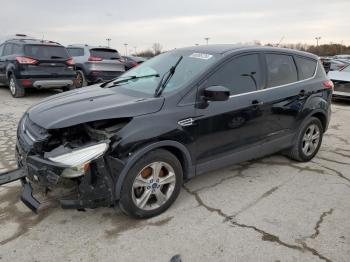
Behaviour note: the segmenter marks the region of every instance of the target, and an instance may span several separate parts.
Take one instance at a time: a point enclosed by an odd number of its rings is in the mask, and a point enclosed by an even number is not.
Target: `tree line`
[[[277,45],[277,44],[268,43],[264,46],[278,46],[284,48],[288,48],[313,53],[319,56],[332,56],[340,54],[350,54],[350,46],[334,43],[327,44],[323,44],[318,46],[301,43],[297,43],[293,44],[294,43],[281,44]],[[135,55],[143,57],[150,58],[163,52],[163,46],[159,43],[154,43],[151,48],[141,51],[137,52]],[[244,44],[264,45],[259,41],[255,41],[250,43],[246,43]]]

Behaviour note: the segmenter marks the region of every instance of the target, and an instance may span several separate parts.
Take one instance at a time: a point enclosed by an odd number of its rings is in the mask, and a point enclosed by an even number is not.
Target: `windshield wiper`
[[[162,77],[155,91],[154,96],[156,97],[160,96],[163,91],[173,75],[174,75],[176,69],[178,65],[181,61],[183,58],[183,56],[181,56],[177,61],[174,66],[171,67],[170,70],[165,73]]]
[[[63,59],[65,57],[56,56],[52,56],[49,58],[54,59]]]
[[[135,75],[124,78],[122,78],[118,80],[114,81],[112,86],[108,86],[110,87],[108,88],[116,86],[121,83],[130,81],[131,80],[144,78],[153,77],[160,77],[160,75],[158,74],[152,74],[148,75],[136,76]]]

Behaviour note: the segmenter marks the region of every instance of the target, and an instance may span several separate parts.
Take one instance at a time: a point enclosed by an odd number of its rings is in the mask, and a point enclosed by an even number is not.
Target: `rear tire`
[[[318,152],[321,145],[324,131],[321,121],[318,118],[312,117],[305,122],[301,127],[297,136],[296,142],[294,146],[284,153],[286,156],[294,160],[301,162],[306,162],[311,160]]]
[[[84,71],[78,70],[76,72],[75,86],[76,88],[80,88],[82,87],[87,86],[87,82],[85,78],[85,76],[83,72]]]
[[[178,196],[181,189],[183,176],[182,167],[180,162],[173,154],[166,150],[158,149],[148,153],[137,161],[129,171],[123,183],[119,205],[122,211],[128,215],[137,218],[147,218],[156,216],[168,209]]]
[[[13,74],[12,73],[9,77],[9,87],[11,95],[15,98],[25,97],[25,91],[23,87],[18,84],[17,80]]]

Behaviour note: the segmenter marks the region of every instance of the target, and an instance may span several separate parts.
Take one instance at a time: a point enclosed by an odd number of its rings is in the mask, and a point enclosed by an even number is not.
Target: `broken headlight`
[[[48,159],[54,162],[62,164],[69,167],[64,169],[61,175],[62,177],[71,178],[80,176],[84,174],[87,167],[91,161],[96,159],[103,155],[108,149],[108,143],[100,143],[97,144],[78,149],[74,149],[69,152],[65,152],[59,155],[53,156],[49,156]]]

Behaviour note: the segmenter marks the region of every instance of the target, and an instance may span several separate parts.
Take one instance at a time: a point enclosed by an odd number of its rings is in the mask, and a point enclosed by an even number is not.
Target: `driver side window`
[[[230,95],[242,94],[245,93],[255,91],[261,86],[262,76],[258,54],[250,54],[238,57],[224,64],[221,68],[208,78],[207,82],[207,86],[212,86],[217,85],[227,87],[230,91]]]

